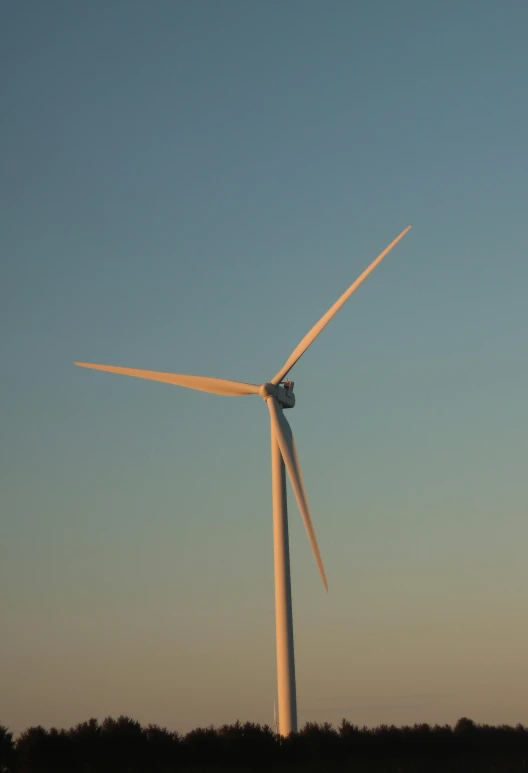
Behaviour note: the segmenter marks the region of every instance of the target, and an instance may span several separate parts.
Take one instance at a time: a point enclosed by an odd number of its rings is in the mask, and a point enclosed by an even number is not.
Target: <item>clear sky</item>
[[[271,377],[306,332],[363,269],[410,222],[414,227],[348,303],[293,370],[298,405],[290,414],[330,588],[326,596],[295,503],[291,499],[292,576],[300,722],[350,720],[357,723],[453,722],[463,714],[481,722],[528,722],[527,521],[527,340],[528,4],[522,0],[424,0],[144,1],[42,2],[3,3],[0,23],[1,163],[0,185],[1,529],[0,720],[16,732],[31,724],[67,726],[85,719],[123,713],[180,730],[243,719],[272,722],[275,668],[268,411],[258,398],[226,398],[75,368],[74,359],[261,382]]]

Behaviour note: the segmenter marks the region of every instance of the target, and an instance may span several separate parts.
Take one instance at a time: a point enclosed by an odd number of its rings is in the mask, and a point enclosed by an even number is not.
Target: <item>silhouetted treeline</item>
[[[107,718],[101,723],[93,719],[66,730],[29,728],[15,741],[7,729],[0,726],[0,773],[196,773],[204,771],[272,771],[277,773],[304,772],[354,771],[358,773],[515,773],[528,771],[528,728],[522,727],[478,725],[468,718],[460,719],[454,727],[422,724],[402,727],[382,726],[372,729],[355,726],[344,720],[337,729],[329,724],[307,723],[300,732],[285,739],[277,737],[270,727],[249,723],[196,729],[184,735],[153,725],[144,728],[136,721],[123,716],[118,719]]]

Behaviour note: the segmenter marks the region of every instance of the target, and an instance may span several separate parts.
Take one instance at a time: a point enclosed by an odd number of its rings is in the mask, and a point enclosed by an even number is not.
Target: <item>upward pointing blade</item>
[[[401,232],[354,282],[317,323],[313,327],[306,335],[292,353],[286,363],[270,382],[274,384],[278,385],[313,342],[320,333],[353,293],[380,262],[407,233],[412,226],[410,225]]]
[[[267,400],[272,424],[292,485],[314,555],[325,588],[328,592],[328,585],[325,572],[316,537],[305,491],[295,444],[290,426],[275,398],[271,397]]]
[[[260,386],[251,384],[214,378],[135,369],[80,362],[74,362],[78,366],[156,381],[216,394],[231,396],[240,396],[254,394],[258,394]]]

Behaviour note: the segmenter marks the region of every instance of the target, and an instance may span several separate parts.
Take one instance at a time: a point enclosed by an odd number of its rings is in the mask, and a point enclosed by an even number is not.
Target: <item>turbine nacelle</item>
[[[294,382],[290,381],[285,381],[277,385],[275,385],[269,382],[262,384],[259,389],[259,394],[265,402],[272,397],[284,408],[293,408],[295,405],[295,397],[293,390]]]

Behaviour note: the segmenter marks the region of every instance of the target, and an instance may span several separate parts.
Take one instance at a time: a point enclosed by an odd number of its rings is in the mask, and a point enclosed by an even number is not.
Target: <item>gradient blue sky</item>
[[[3,3],[0,24],[2,281],[0,287],[2,430],[0,477],[1,539],[0,720],[16,732],[31,724],[66,726],[93,716],[124,713],[179,730],[239,718],[270,722],[276,688],[268,413],[258,398],[230,399],[74,368],[75,359],[260,382],[272,376],[301,337],[381,249],[411,221],[415,227],[359,290],[292,372],[298,398],[292,421],[330,587],[325,595],[296,506],[291,506],[292,572],[300,720],[339,721],[343,714],[356,723],[453,722],[463,714],[484,722],[528,722],[527,523],[527,284],[528,5],[522,0],[307,1],[49,2]]]

